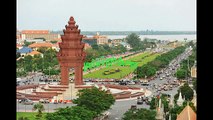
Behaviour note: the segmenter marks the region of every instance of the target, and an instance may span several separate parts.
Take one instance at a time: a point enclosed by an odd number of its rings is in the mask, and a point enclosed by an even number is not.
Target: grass
[[[121,78],[125,76],[129,73],[133,72],[134,70],[127,66],[123,66],[113,65],[114,66],[107,67],[93,72],[88,74],[84,75],[84,78],[112,78],[117,79]],[[115,72],[117,73],[107,75],[103,75],[104,71],[111,70],[111,69],[115,69],[118,68],[122,71],[118,72]]]
[[[161,54],[154,54],[152,55],[148,57],[147,57],[140,62],[139,61],[138,66],[141,66],[149,62],[154,60],[156,57],[160,55]]]
[[[126,66],[119,66],[115,64],[111,65],[113,66],[103,68],[103,69],[98,70],[90,73],[83,76],[85,78],[99,78],[104,79],[108,78],[111,79],[109,78],[119,79],[124,77],[133,72],[136,69]],[[141,66],[149,62],[154,60],[156,57],[160,55],[161,54],[156,54],[150,55],[150,56],[143,59],[140,59],[152,53],[149,52],[145,52],[147,53],[141,54],[139,55],[129,59],[126,60],[130,61],[133,60],[138,61],[140,62],[137,62],[139,67],[140,66]],[[113,69],[115,69],[118,68],[122,71],[118,72],[117,72],[113,74],[105,75],[103,74],[104,72],[105,71]]]
[[[140,61],[141,59],[142,58],[147,55],[152,54],[149,52],[144,52],[144,53],[129,59],[127,60],[134,61]]]
[[[36,116],[37,112],[18,112],[16,113],[17,119],[18,120],[19,117],[26,117],[30,120],[39,120],[35,118],[37,117]],[[42,119],[38,119],[41,120],[45,120],[45,117],[46,113],[43,113]]]

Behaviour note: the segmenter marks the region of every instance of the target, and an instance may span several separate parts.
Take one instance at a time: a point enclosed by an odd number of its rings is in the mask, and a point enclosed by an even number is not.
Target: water
[[[188,35],[189,34],[185,35],[139,35],[142,41],[144,38],[156,39],[160,40],[164,40],[175,41],[173,40],[183,41],[185,37],[186,38],[188,39],[186,40],[195,40],[196,38],[196,34],[192,35]],[[128,35],[107,35],[109,39],[121,39],[126,37]],[[88,35],[88,37],[92,37],[92,35]]]

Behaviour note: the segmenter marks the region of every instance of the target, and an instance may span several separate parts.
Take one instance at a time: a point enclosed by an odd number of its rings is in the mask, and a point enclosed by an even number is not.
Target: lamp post
[[[18,101],[17,105],[18,111],[16,112],[19,112],[19,99],[17,99]]]

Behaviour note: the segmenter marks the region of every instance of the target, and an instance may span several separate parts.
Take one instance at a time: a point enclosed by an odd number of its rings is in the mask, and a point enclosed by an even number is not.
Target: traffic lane
[[[145,103],[141,105],[137,105],[137,100],[126,100],[124,101],[116,101],[114,105],[112,106],[110,110],[107,110],[110,112],[109,119],[110,120],[121,120],[123,116],[123,114],[131,108],[131,105],[136,105],[138,109],[139,108],[145,108],[149,109],[149,105],[146,105]]]

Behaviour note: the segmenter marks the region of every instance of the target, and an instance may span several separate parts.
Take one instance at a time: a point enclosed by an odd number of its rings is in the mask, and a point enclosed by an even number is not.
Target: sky
[[[196,0],[17,0],[17,29],[20,30],[51,30],[55,31],[59,30],[63,30],[68,22],[70,16],[73,16],[77,24],[82,31],[139,31],[143,30],[166,31],[196,31]]]

